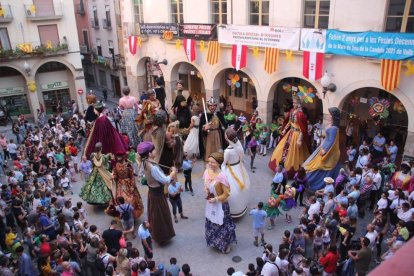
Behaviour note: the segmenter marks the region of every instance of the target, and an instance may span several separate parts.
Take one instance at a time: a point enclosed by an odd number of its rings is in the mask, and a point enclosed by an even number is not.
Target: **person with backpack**
[[[134,217],[133,215],[134,209],[132,205],[128,203],[126,203],[124,197],[119,197],[118,196],[117,201],[119,205],[115,207],[117,208],[116,209],[120,214],[121,221],[122,227],[124,231],[129,233],[133,233],[134,225]],[[133,238],[135,238],[135,234],[133,234]]]
[[[273,253],[272,252],[269,256],[269,261],[265,263],[265,264],[262,269],[261,275],[266,276],[275,276],[279,275],[280,271],[280,270],[277,264],[275,263],[276,259],[276,255]]]
[[[98,250],[99,254],[96,258],[95,264],[95,268],[98,270],[100,275],[105,275],[105,273],[109,267],[113,267],[115,262],[116,262],[116,258],[107,252],[108,247],[107,249],[106,245],[101,243],[100,245],[99,243]]]

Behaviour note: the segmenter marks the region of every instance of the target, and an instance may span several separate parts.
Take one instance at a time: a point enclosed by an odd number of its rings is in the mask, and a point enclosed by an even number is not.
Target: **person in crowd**
[[[119,99],[119,107],[121,111],[122,116],[119,122],[120,126],[120,133],[127,133],[130,142],[129,146],[136,148],[139,142],[138,129],[137,125],[135,121],[137,117],[138,113],[137,114],[138,108],[138,99],[135,97],[130,95],[130,88],[127,86],[125,86],[122,91],[124,96]]]
[[[185,154],[190,158],[199,157],[200,153],[199,144],[199,130],[200,118],[194,114],[192,115],[190,124],[188,127],[189,132],[188,133],[187,139],[185,140],[183,149]]]
[[[208,166],[203,175],[204,183],[204,188],[206,195],[206,209],[205,213],[206,217],[205,224],[205,234],[207,245],[214,247],[224,253],[229,253],[231,250],[231,244],[236,243],[235,225],[231,217],[229,205],[227,200],[229,196],[229,192],[230,186],[223,172],[221,172],[220,167],[224,160],[223,154],[219,152],[215,152],[210,154],[208,158]]]
[[[172,210],[174,218],[175,223],[178,223],[177,212],[177,208],[180,215],[181,219],[188,219],[188,217],[183,214],[183,208],[182,203],[181,194],[183,191],[182,185],[177,181],[176,176],[174,176],[171,182],[168,186],[168,194],[170,202],[172,206]]]
[[[253,220],[253,228],[254,240],[254,244],[257,248],[259,246],[258,239],[258,235],[260,232],[261,236],[261,246],[264,246],[266,243],[264,239],[264,229],[267,215],[266,211],[263,210],[263,206],[264,206],[263,202],[259,202],[257,206],[257,208],[252,209],[249,214],[252,216]]]
[[[247,145],[249,156],[250,154],[250,168],[252,173],[256,172],[253,170],[257,169],[254,165],[255,155],[256,157],[258,143],[257,143],[255,135],[252,135]]]
[[[150,231],[150,225],[148,221],[145,221],[139,226],[138,231],[138,237],[140,238],[145,254],[145,258],[147,261],[152,259],[153,258],[153,254],[152,239]]]
[[[383,157],[384,153],[385,146],[386,144],[386,140],[381,131],[378,131],[374,138],[373,139],[373,150],[374,157],[375,159],[379,159]]]
[[[352,250],[348,251],[348,256],[355,261],[355,269],[358,276],[362,276],[367,274],[371,260],[372,256],[372,252],[369,246],[370,244],[370,240],[366,237],[362,237],[361,236],[360,241],[362,248],[358,251]]]
[[[187,154],[184,155],[184,156],[182,168],[183,169],[183,173],[185,180],[185,191],[190,191],[192,196],[194,196],[194,194],[192,184],[192,169],[194,165],[195,161],[195,159],[193,160],[189,160]]]

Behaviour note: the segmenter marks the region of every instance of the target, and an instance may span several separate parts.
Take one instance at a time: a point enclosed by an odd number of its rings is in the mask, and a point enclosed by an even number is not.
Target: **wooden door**
[[[114,87],[113,88],[115,92],[115,95],[119,97],[121,96],[121,88],[120,81],[119,77],[113,77],[113,83]]]

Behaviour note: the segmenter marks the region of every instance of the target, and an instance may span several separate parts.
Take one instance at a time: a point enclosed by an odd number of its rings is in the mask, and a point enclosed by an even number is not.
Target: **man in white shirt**
[[[378,236],[378,234],[375,230],[375,228],[372,224],[368,224],[367,227],[367,232],[365,236],[366,237],[370,240],[369,248],[370,246],[371,250],[375,250],[374,249],[376,245],[376,241]]]
[[[376,202],[377,202],[378,197],[380,190],[382,182],[382,177],[379,171],[379,169],[378,165],[375,165],[373,168],[373,172],[372,176],[373,182],[373,187],[370,194],[370,210],[373,210]]]
[[[312,218],[314,214],[320,214],[320,206],[321,208],[319,201],[316,200],[316,197],[312,196],[309,199],[310,204],[308,212],[308,217],[311,218]]]
[[[412,215],[412,211],[410,209],[410,204],[408,202],[404,202],[401,206],[401,207],[397,212],[397,217],[405,222],[407,222],[411,220]]]
[[[265,264],[262,269],[261,275],[264,276],[278,276],[279,274],[279,270],[276,264],[275,265],[276,255],[272,253],[272,254],[269,255],[269,261],[265,263]]]

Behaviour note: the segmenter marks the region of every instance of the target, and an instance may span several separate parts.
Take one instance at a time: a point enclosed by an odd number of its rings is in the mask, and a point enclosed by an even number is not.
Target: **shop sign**
[[[56,82],[55,82],[44,84],[41,85],[41,89],[44,91],[54,90],[68,88],[69,86],[67,82],[63,81],[58,81]]]
[[[0,96],[7,96],[19,94],[24,94],[25,92],[24,87],[15,87],[11,88],[0,88]]]
[[[226,25],[219,26],[218,35],[218,39],[219,43],[224,44],[236,45],[237,44],[256,47],[264,47],[294,50],[299,50],[300,28],[286,27],[256,26]]]
[[[335,30],[327,30],[326,35],[326,45],[325,52],[331,54],[353,56],[360,56],[372,58],[397,60],[414,59],[414,34],[410,33],[396,33],[374,32],[346,32]]]
[[[181,37],[199,40],[204,40],[208,41],[213,40],[217,40],[217,25],[213,24],[180,24],[179,27],[179,36]]]
[[[166,32],[171,32],[174,36],[178,36],[179,32],[179,28],[178,24],[172,23],[143,23],[139,25],[140,27],[140,32],[141,34],[152,35],[163,35],[165,31]]]

